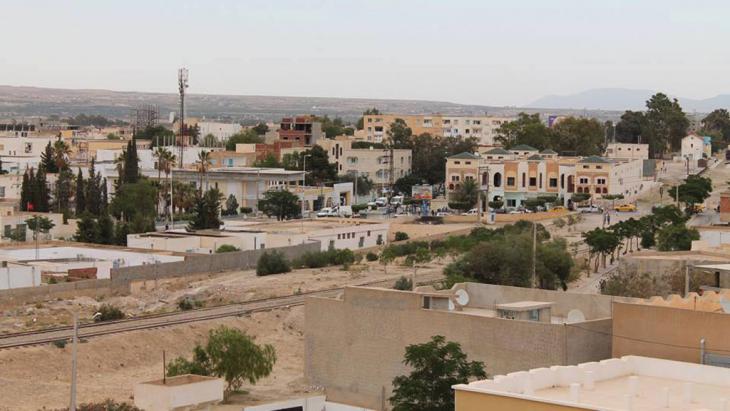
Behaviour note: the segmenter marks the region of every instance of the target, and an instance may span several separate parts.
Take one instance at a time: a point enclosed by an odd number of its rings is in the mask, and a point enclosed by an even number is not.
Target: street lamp
[[[301,232],[304,233],[304,206],[305,198],[306,176],[306,158],[311,156],[311,154],[301,156],[303,157],[302,186],[301,210]]]

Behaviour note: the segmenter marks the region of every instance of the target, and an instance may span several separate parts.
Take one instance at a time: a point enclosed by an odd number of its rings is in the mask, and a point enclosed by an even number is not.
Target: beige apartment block
[[[439,137],[475,137],[481,145],[491,146],[496,144],[497,130],[504,124],[514,120],[514,117],[494,116],[451,116],[438,114],[424,115],[379,114],[381,115],[365,115],[363,124],[367,141],[380,142],[387,138],[390,125],[397,119],[403,119],[415,135],[426,133]]]
[[[327,152],[330,163],[335,164],[339,175],[355,175],[367,177],[377,185],[389,184],[391,168],[394,175],[394,181],[411,173],[412,151],[408,149],[394,149],[392,153],[392,167],[391,165],[390,150],[373,148],[352,148],[354,140],[345,136],[339,136],[334,139],[322,139],[317,143]]]
[[[379,410],[391,394],[393,377],[409,372],[403,361],[406,346],[426,342],[436,335],[443,335],[447,340],[459,342],[470,360],[483,361],[489,375],[539,367],[575,364],[609,358],[611,354],[610,339],[612,297],[472,283],[456,284],[452,290],[435,291],[429,287],[410,292],[362,287],[347,287],[340,298],[309,298],[305,305],[305,376],[309,384],[323,386],[330,400]]]

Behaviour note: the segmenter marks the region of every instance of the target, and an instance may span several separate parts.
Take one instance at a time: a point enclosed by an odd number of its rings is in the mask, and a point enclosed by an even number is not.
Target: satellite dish
[[[723,296],[720,300],[720,304],[722,307],[724,312],[730,314],[730,300],[729,300]]]
[[[568,312],[566,322],[569,324],[584,322],[585,320],[585,316],[581,310],[577,309],[573,309]]]
[[[455,306],[454,302],[450,299],[448,301],[448,310],[450,311],[454,311],[456,307]]]
[[[457,303],[462,306],[466,306],[469,302],[470,298],[466,290],[462,289],[458,289],[455,293],[455,298]]]

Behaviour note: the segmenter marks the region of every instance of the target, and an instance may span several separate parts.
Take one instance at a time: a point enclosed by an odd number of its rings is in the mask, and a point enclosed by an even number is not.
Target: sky
[[[682,97],[705,98],[730,92],[730,55],[725,48],[730,37],[730,1],[681,0],[500,0],[418,0],[309,0],[239,0],[135,0],[115,1],[93,0],[2,0],[0,84],[48,87],[163,92],[176,93],[177,69],[184,65],[191,72],[189,93],[417,99],[488,105],[525,105],[548,94],[570,94],[594,88],[625,88],[659,90]]]

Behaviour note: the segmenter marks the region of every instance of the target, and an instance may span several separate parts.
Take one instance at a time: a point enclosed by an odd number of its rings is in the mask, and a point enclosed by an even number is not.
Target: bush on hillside
[[[409,239],[409,238],[408,234],[404,232],[399,231],[395,233],[395,241],[404,241]]]
[[[264,252],[260,257],[257,263],[256,275],[261,276],[290,272],[291,268],[289,262],[283,254],[276,251]]]
[[[125,315],[120,308],[109,304],[102,304],[94,318],[94,321],[97,322],[111,321],[123,319]]]
[[[369,261],[377,261],[378,259],[378,255],[372,252],[368,252],[366,255],[366,260]]]

